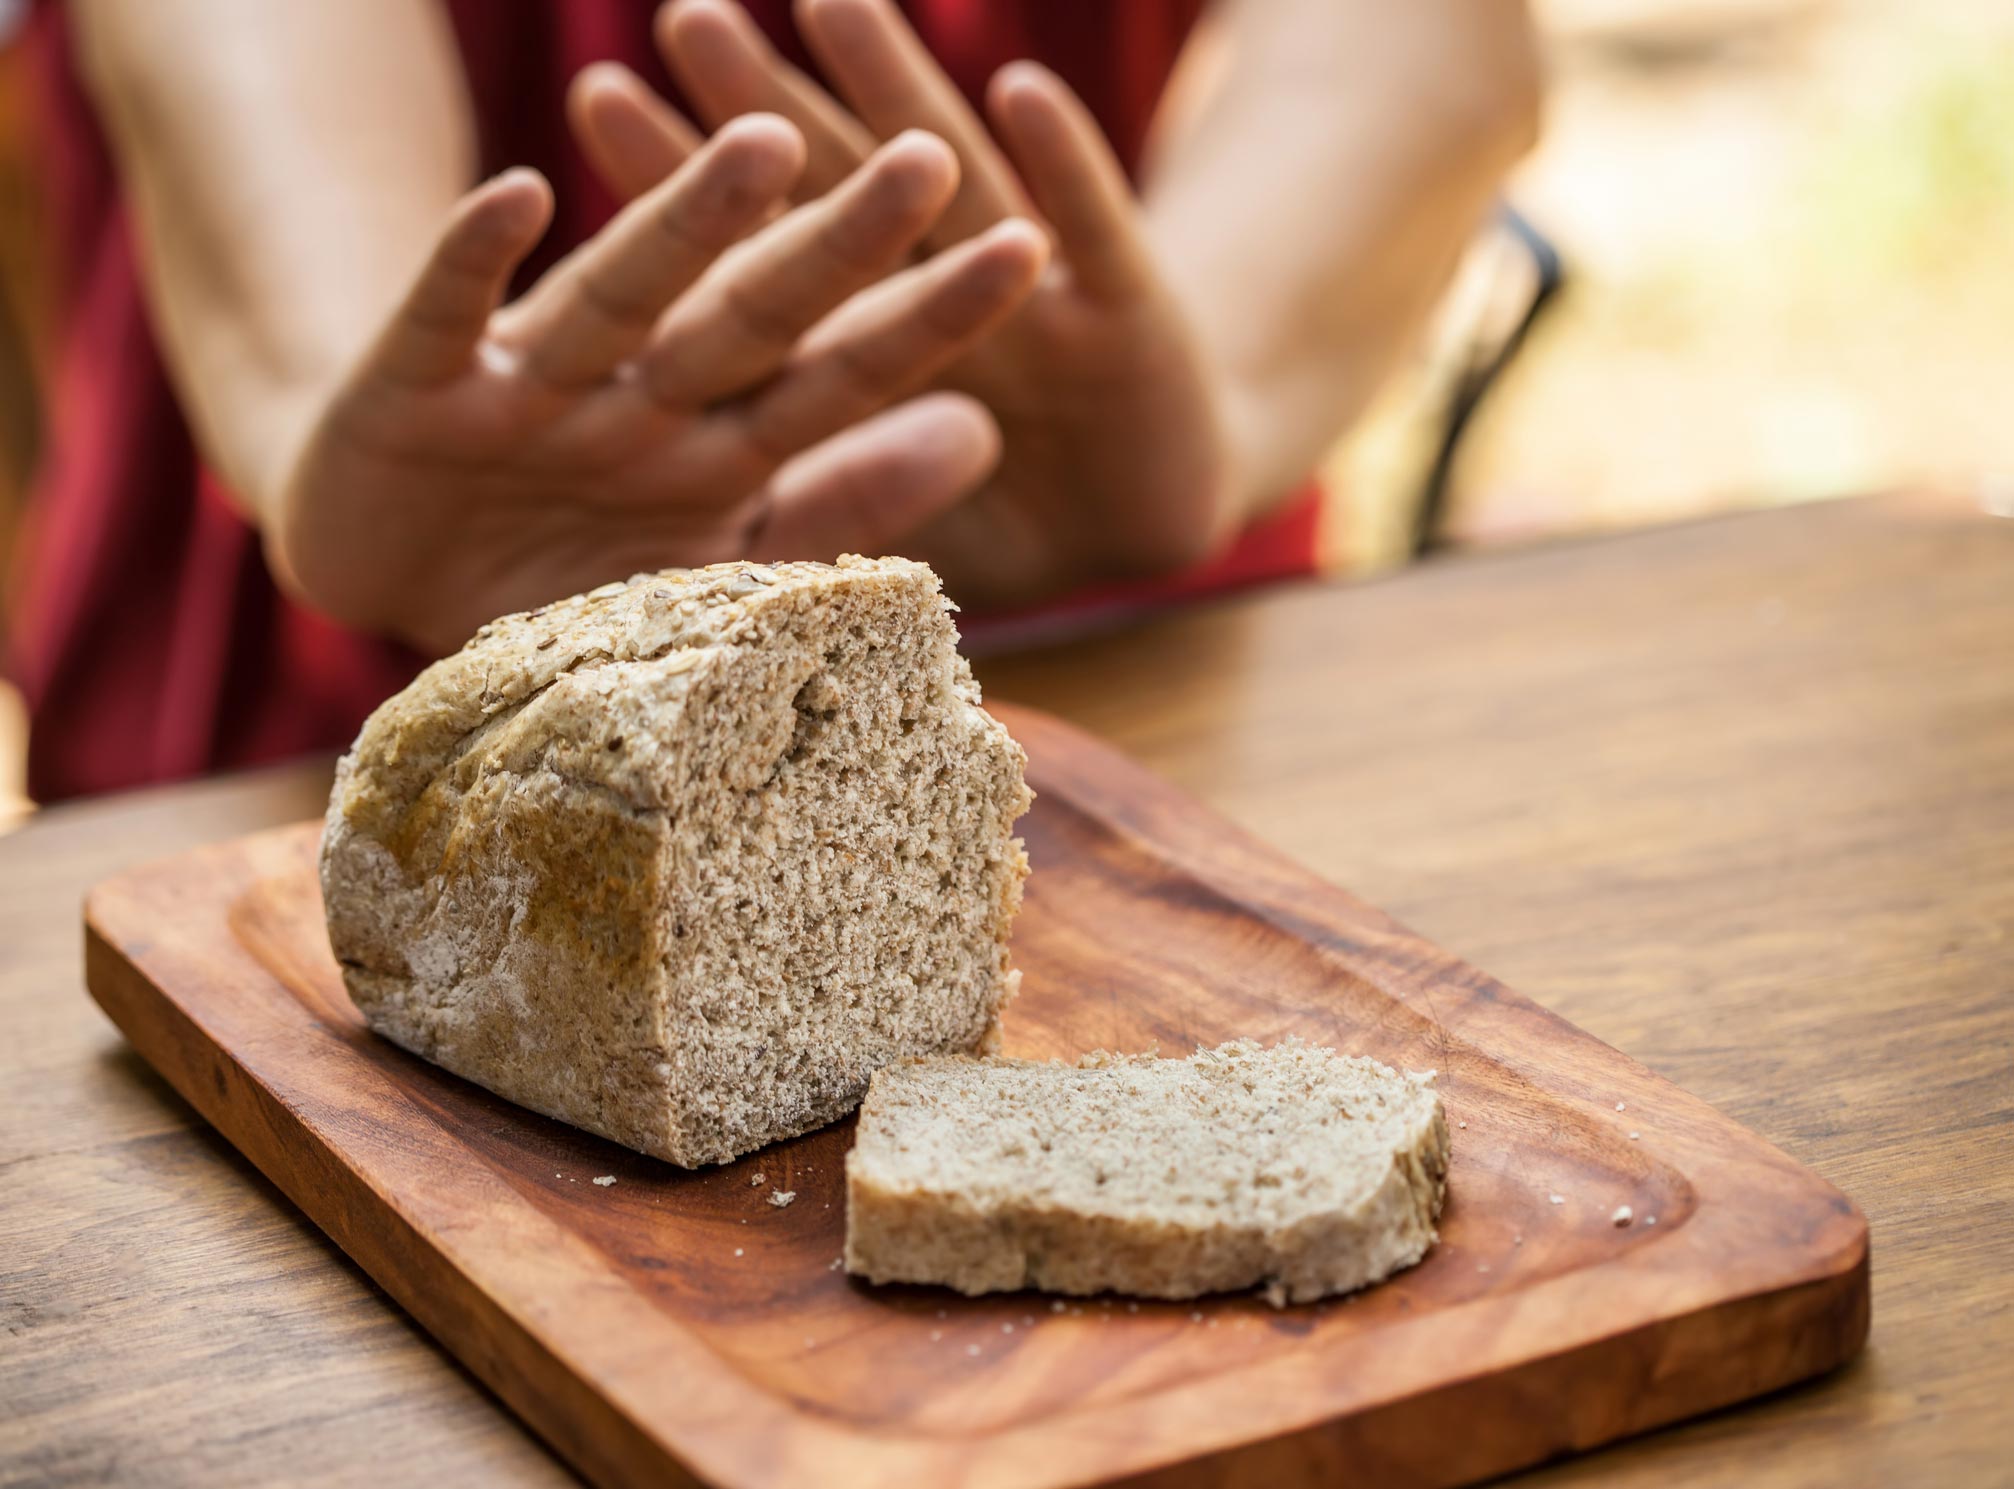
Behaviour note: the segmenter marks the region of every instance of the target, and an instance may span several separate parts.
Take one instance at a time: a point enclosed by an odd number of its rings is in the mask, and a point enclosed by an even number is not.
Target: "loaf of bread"
[[[938,1283],[969,1294],[1030,1288],[1077,1295],[1108,1291],[1179,1300],[1215,1291],[1263,1287],[1275,1305],[1358,1289],[1419,1261],[1435,1240],[1449,1155],[1447,1127],[1431,1074],[1410,1074],[1291,1040],[1268,1049],[1246,1040],[1199,1051],[1189,1060],[1095,1055],[1074,1066],[1003,1059],[927,1058],[889,1066],[871,1083],[847,1165],[846,1269],[875,1282]]]
[[[339,768],[320,863],[331,941],[353,1000],[380,1034],[511,1100],[682,1166],[721,1161],[831,1121],[856,1106],[874,1070],[904,1056],[992,1048],[1000,1009],[1013,987],[1006,946],[1027,866],[1012,824],[1029,803],[1020,748],[983,709],[934,574],[918,562],[847,557],[838,563],[732,564],[643,576],[491,624],[374,713]]]

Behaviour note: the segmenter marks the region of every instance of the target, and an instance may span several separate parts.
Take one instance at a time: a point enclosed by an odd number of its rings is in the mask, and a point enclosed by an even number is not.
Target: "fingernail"
[[[1002,81],[1010,84],[1017,81],[1040,82],[1056,75],[1050,69],[1033,59],[1018,59],[1001,66],[998,75]]]
[[[948,152],[951,148],[943,138],[929,130],[918,127],[911,127],[903,130],[888,142],[888,147],[923,144],[935,149]]]
[[[1009,217],[988,230],[986,237],[992,241],[1004,242],[1018,240],[1024,241],[1046,253],[1048,245],[1048,235],[1039,224],[1023,217]]]
[[[882,148],[883,157],[903,158],[913,163],[928,159],[937,169],[947,172],[955,181],[958,169],[958,158],[951,146],[937,135],[921,129],[907,129],[886,143]]]
[[[721,127],[720,135],[757,134],[785,134],[795,138],[801,137],[800,132],[792,122],[780,114],[763,111],[742,114]]]
[[[739,18],[740,6],[731,4],[718,4],[711,0],[677,0],[672,9],[674,17],[710,15],[720,22],[730,25],[736,24]]]
[[[521,368],[523,361],[521,354],[485,336],[477,345],[476,357],[483,367],[494,374],[506,376],[515,375]]]
[[[581,71],[581,77],[585,82],[625,86],[637,77],[629,67],[617,61],[604,59],[587,64]]]
[[[490,186],[496,190],[508,189],[515,191],[532,190],[543,196],[547,191],[547,184],[542,174],[529,166],[518,165],[506,168],[491,179]]]
[[[781,153],[770,157],[793,176],[802,168],[806,147],[801,132],[787,118],[771,113],[752,113],[743,115],[731,121],[715,134],[714,140],[724,146],[730,144],[743,148],[753,148],[761,144],[771,147],[781,147]]]

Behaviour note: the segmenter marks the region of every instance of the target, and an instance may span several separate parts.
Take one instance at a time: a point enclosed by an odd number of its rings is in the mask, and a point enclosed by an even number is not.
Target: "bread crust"
[[[519,1103],[681,1165],[716,1161],[833,1120],[855,1106],[874,1067],[897,1055],[985,1046],[1012,985],[1005,948],[1027,866],[1011,824],[1028,803],[1019,748],[981,707],[933,573],[909,560],[844,557],[837,565],[739,563],[643,576],[495,622],[376,711],[339,767],[326,821],[320,868],[331,941],[353,1000],[382,1035]],[[909,959],[875,969],[837,953],[849,916],[898,929],[921,914],[920,867],[897,884],[908,850],[875,821],[893,799],[919,812],[962,810],[967,855],[946,868],[942,913],[957,923]],[[910,980],[910,1009],[870,1007],[849,1025],[843,1001],[892,969]],[[832,841],[810,841],[819,802],[833,821]],[[938,782],[915,786],[917,759],[938,762]],[[770,854],[779,888],[756,878],[758,854]],[[846,741],[808,739],[835,717]],[[820,946],[830,966],[796,977]],[[793,1040],[792,1020],[827,1037]],[[863,785],[837,780],[857,766]]]

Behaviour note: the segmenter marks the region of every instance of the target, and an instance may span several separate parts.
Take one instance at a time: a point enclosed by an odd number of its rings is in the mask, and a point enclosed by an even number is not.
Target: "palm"
[[[1219,414],[1205,374],[1172,308],[1154,299],[1116,304],[1099,301],[1058,274],[1040,289],[1009,326],[946,373],[943,383],[977,397],[991,409],[1003,430],[1002,460],[990,480],[920,534],[920,552],[943,570],[956,590],[981,604],[1007,602],[1101,573],[1151,569],[1188,558],[1216,522],[1225,482]]]
[[[735,556],[748,533],[751,494],[721,462],[668,461],[665,454],[691,443],[691,421],[636,408],[601,419],[595,449],[588,446],[580,407],[561,407],[548,391],[520,375],[479,367],[445,387],[392,395],[368,385],[343,396],[304,454],[298,502],[341,501],[359,535],[400,534],[396,560],[408,583],[425,585],[446,598],[417,640],[435,651],[456,645],[483,620],[586,587],[592,582],[676,562],[695,565]]]

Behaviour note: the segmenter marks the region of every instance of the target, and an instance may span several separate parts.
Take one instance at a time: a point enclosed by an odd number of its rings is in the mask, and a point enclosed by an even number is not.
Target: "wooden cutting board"
[[[1869,1323],[1867,1225],[1844,1195],[1714,1110],[1269,850],[1108,749],[1042,715],[998,709],[1028,749],[1038,802],[1023,825],[1035,870],[1013,948],[1026,983],[1006,1025],[1009,1052],[1040,1057],[1295,1035],[1406,1066],[1437,1068],[1454,1139],[1441,1242],[1420,1267],[1353,1299],[1277,1312],[1248,1295],[1172,1304],[866,1287],[839,1271],[847,1123],[700,1173],[674,1169],[512,1106],[371,1036],[345,996],[322,929],[313,824],[262,834],[131,871],[95,889],[87,904],[89,989],[142,1054],[431,1332],[596,1484],[1051,1486],[1091,1484],[1445,1485],[1469,1482],[1753,1396],[1835,1367],[1859,1350]]]

